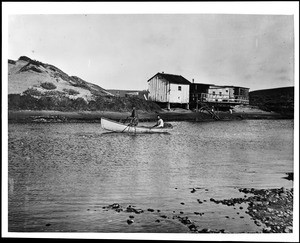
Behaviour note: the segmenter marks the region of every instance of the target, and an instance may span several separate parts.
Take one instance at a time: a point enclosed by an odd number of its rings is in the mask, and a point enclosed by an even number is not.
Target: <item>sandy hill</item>
[[[39,110],[72,111],[130,111],[134,105],[138,110],[147,111],[156,111],[161,108],[155,103],[136,96],[124,97],[116,96],[110,92],[94,84],[85,81],[78,77],[68,75],[56,67],[52,65],[33,60],[25,56],[21,56],[17,61],[12,60],[8,60],[8,108],[10,111],[15,110]]]
[[[87,101],[94,100],[95,96],[106,96],[108,95],[113,96],[113,94],[94,84],[85,81],[75,76],[70,76],[68,75],[58,68],[52,65],[33,60],[25,56],[21,56],[17,61],[12,60],[8,60],[8,94],[29,94],[35,97],[48,96],[64,96],[72,99],[76,99],[80,97]]]

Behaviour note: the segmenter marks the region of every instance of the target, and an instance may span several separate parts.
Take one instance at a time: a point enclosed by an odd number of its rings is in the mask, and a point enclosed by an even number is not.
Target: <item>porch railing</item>
[[[207,102],[224,103],[230,103],[245,104],[249,104],[249,100],[247,97],[240,95],[234,95],[234,98],[230,97],[227,95],[221,95],[205,93],[201,93],[201,97],[198,100],[202,102]]]

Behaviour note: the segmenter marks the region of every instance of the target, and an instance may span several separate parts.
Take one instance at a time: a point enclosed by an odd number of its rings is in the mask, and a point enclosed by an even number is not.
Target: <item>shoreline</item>
[[[82,123],[86,122],[91,123],[99,123],[103,117],[117,121],[124,120],[132,113],[128,112],[102,111],[75,111],[69,112],[50,110],[8,110],[8,123]],[[198,112],[181,109],[174,109],[169,111],[165,110],[154,112],[138,111],[139,122],[155,122],[157,115],[160,115],[164,121],[168,122],[177,121],[192,121],[196,122],[209,121],[215,121],[211,115],[206,112]],[[217,121],[247,120],[254,119],[294,119],[291,117],[282,115],[274,112],[254,111],[244,111],[240,110],[232,113],[226,112],[219,112],[215,113],[221,118]]]

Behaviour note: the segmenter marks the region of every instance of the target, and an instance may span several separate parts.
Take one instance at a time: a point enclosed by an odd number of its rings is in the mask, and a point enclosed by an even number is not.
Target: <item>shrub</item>
[[[14,60],[8,59],[8,63],[12,64],[16,64],[16,62]]]
[[[66,94],[64,92],[58,91],[47,91],[43,94],[46,96],[63,96]]]
[[[8,109],[12,110],[19,109],[20,109],[21,99],[21,95],[19,94],[9,94],[8,97]]]
[[[41,96],[43,94],[41,92],[36,89],[32,88],[30,88],[26,90],[22,93],[25,95],[37,96]]]
[[[72,89],[63,89],[63,91],[67,93],[69,95],[76,95],[80,93],[80,92],[77,91]]]
[[[23,60],[29,62],[32,60],[28,57],[26,56],[22,56],[18,59],[21,60]]]
[[[87,110],[88,106],[87,102],[82,98],[80,98],[82,97],[78,98],[74,100],[73,99],[72,106],[75,110]]]
[[[23,72],[31,70],[32,71],[42,73],[43,71],[39,69],[39,68],[35,66],[30,64],[29,62],[28,64],[23,67],[19,70],[19,72]]]
[[[41,83],[41,87],[48,90],[52,90],[57,88],[54,84],[49,82],[44,82],[46,83]]]

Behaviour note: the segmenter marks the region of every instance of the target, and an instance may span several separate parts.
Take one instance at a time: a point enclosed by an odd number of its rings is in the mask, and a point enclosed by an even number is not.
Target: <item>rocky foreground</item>
[[[246,213],[250,215],[254,221],[257,226],[265,226],[263,229],[263,233],[292,233],[293,229],[293,189],[287,189],[283,188],[277,189],[262,189],[258,190],[253,188],[249,189],[245,188],[238,190],[241,192],[246,193],[244,198],[232,198],[228,200],[214,200],[212,197],[210,200],[216,203],[221,203],[230,206],[247,202],[248,206]],[[248,193],[254,196],[246,196]]]
[[[239,204],[243,203],[247,203],[248,205],[246,213],[250,215],[252,219],[257,226],[261,226],[262,231],[257,233],[293,233],[293,189],[282,188],[276,189],[264,189],[244,188],[240,188],[239,191],[245,194],[243,198],[233,198],[221,200],[210,198],[210,201],[219,204],[235,207]],[[134,224],[134,214],[140,214],[146,211],[149,212],[158,213],[159,217],[177,220],[181,223],[187,226],[191,233],[235,233],[233,232],[229,232],[224,229],[218,229],[200,228],[191,220],[181,212],[178,214],[174,214],[171,218],[159,210],[155,210],[150,208],[146,209],[139,209],[132,205],[124,206],[114,202],[113,204],[103,207],[103,210],[113,210],[119,213],[128,213],[129,215],[126,224]],[[160,223],[160,219],[156,219],[156,223]],[[193,213],[197,214],[202,215],[198,211]],[[199,204],[204,202],[198,200]]]

